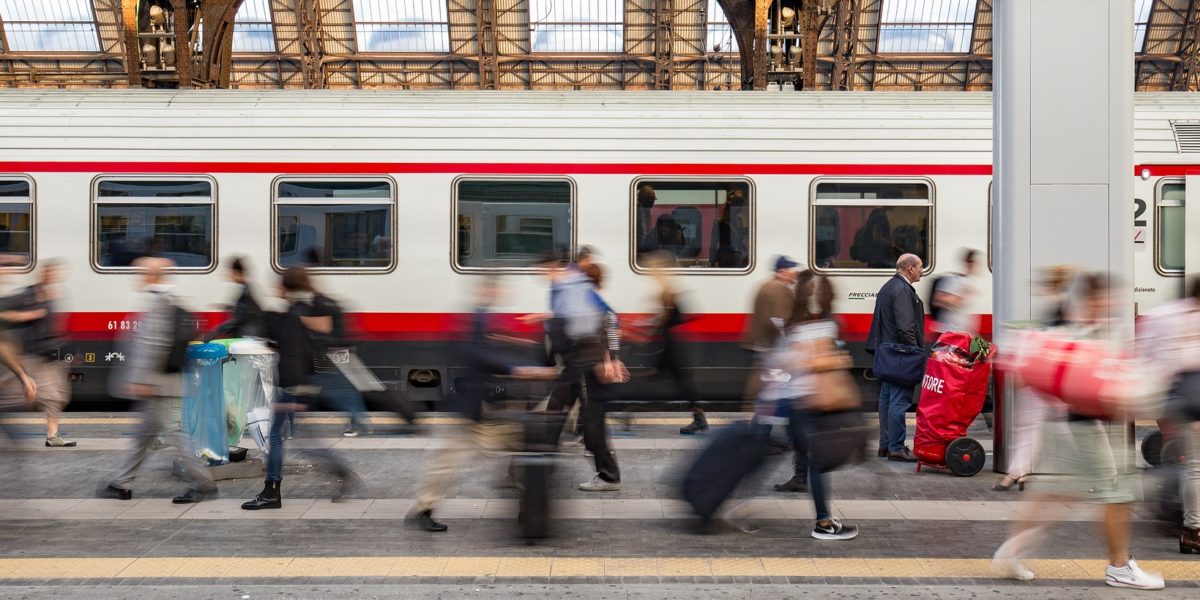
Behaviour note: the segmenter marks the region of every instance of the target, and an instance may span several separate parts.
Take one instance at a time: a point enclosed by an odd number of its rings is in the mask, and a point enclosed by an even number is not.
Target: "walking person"
[[[432,517],[437,504],[441,501],[454,478],[473,457],[491,453],[507,453],[519,449],[522,431],[519,424],[493,418],[486,403],[490,381],[496,377],[509,377],[521,379],[552,379],[559,374],[556,368],[518,365],[506,358],[506,353],[492,341],[490,313],[502,294],[498,280],[488,278],[481,283],[477,293],[476,307],[472,313],[461,355],[462,361],[467,368],[460,383],[456,385],[454,402],[458,411],[472,422],[459,428],[453,438],[433,456],[417,485],[417,499],[406,517],[408,521],[429,532],[443,532],[449,528]]]
[[[281,487],[284,453],[284,428],[293,411],[317,408],[322,400],[321,388],[317,383],[319,354],[323,356],[326,347],[319,338],[332,334],[336,329],[336,318],[329,303],[319,301],[307,271],[302,267],[289,267],[281,276],[280,294],[288,303],[287,312],[267,320],[267,335],[279,354],[278,373],[279,392],[272,410],[264,489],[253,499],[241,505],[247,510],[277,509],[282,507]],[[346,496],[355,481],[353,472],[331,452],[317,450],[332,466],[341,483],[333,499],[337,501]]]
[[[811,453],[833,451],[813,443],[821,431],[821,413],[815,407],[816,396],[822,392],[816,380],[817,361],[836,354],[837,325],[831,318],[834,293],[831,282],[825,277],[818,277],[809,270],[800,274],[800,281],[797,285],[794,310],[787,320],[785,332],[765,365],[777,375],[764,384],[763,396],[776,398],[787,412],[789,432],[795,446],[795,475],[792,480],[775,488],[781,491],[795,491],[790,487],[802,487],[811,493],[815,511],[815,524],[810,536],[817,540],[840,541],[854,539],[859,533],[858,528],[834,518],[830,506],[828,473]]]
[[[652,322],[654,336],[659,339],[660,348],[654,368],[657,375],[664,375],[676,383],[687,401],[693,420],[679,430],[681,434],[688,435],[707,431],[709,427],[704,411],[699,404],[699,394],[691,378],[685,371],[690,363],[686,356],[686,351],[675,330],[686,322],[685,312],[681,309],[681,295],[673,278],[667,269],[675,264],[673,256],[663,251],[658,251],[645,256],[642,262],[650,267],[650,275],[658,287],[656,296],[658,311]]]
[[[1104,506],[1101,528],[1107,546],[1109,563],[1106,569],[1105,582],[1108,586],[1150,590],[1163,589],[1164,581],[1160,575],[1143,571],[1129,553],[1130,548],[1132,504],[1141,494],[1132,447],[1121,424],[1090,416],[1069,413],[1066,422],[1067,436],[1064,440],[1059,429],[1048,425],[1042,428],[1045,466],[1045,492],[1037,497],[1038,503],[1029,503],[1011,529],[1009,537],[994,553],[991,569],[999,575],[1023,581],[1034,580],[1035,574],[1022,560],[1033,550],[1054,512],[1066,502],[1090,500]],[[1107,317],[1114,312],[1109,290],[1111,283],[1106,274],[1085,274],[1080,277],[1077,308],[1068,313],[1068,324],[1062,329],[1063,333],[1077,339],[1104,339]]]
[[[75,447],[77,442],[63,439],[59,433],[59,419],[63,410],[70,400],[67,365],[60,361],[57,352],[62,339],[59,320],[54,310],[61,298],[60,284],[64,267],[60,261],[52,259],[44,262],[37,282],[3,301],[6,307],[0,314],[0,318],[11,330],[22,366],[37,385],[38,391],[34,405],[46,415],[47,427],[45,447]],[[25,389],[14,373],[8,371],[0,382],[0,389],[4,390],[4,405],[25,404]]]
[[[904,254],[896,261],[896,274],[884,284],[877,295],[875,308],[866,344],[866,352],[875,354],[880,345],[889,343],[924,349],[924,310],[922,301],[913,286],[922,279],[923,261],[915,254]],[[914,387],[881,381],[879,400],[879,439],[878,456],[901,462],[916,462],[917,458],[906,444],[906,414],[913,402]]]
[[[792,314],[794,307],[794,288],[798,279],[797,262],[786,256],[778,256],[774,262],[774,271],[772,279],[762,284],[756,292],[746,334],[742,345],[752,354],[752,365],[745,389],[744,398],[749,404],[754,402],[761,387],[761,366],[766,354],[773,349],[780,334],[780,328]]]
[[[232,311],[231,317],[214,329],[206,336],[207,340],[226,338],[253,337],[262,337],[265,333],[265,326],[263,322],[263,312],[255,297],[247,275],[248,267],[248,262],[245,257],[237,256],[230,261],[228,269],[228,280],[238,286],[238,297]]]
[[[1166,368],[1175,379],[1169,399],[1168,412],[1174,422],[1173,431],[1182,442],[1187,461],[1180,476],[1180,497],[1183,507],[1183,527],[1179,539],[1179,548],[1182,553],[1200,552],[1200,354],[1197,350],[1200,346],[1200,276],[1191,281],[1188,297],[1157,308],[1143,316],[1144,327],[1139,327],[1138,343],[1140,355],[1152,361],[1161,368]]]
[[[132,500],[132,486],[137,472],[168,425],[169,416],[168,401],[181,395],[183,380],[181,373],[188,338],[195,331],[186,331],[192,325],[181,321],[178,300],[172,295],[172,286],[167,283],[167,271],[174,266],[173,261],[163,258],[138,258],[132,265],[139,270],[140,311],[133,321],[138,324],[120,344],[125,360],[113,374],[110,384],[110,392],[113,396],[134,401],[141,420],[133,449],[117,472],[98,489],[97,496],[122,500]],[[189,484],[187,491],[171,500],[177,504],[190,504],[217,497],[217,487],[211,475],[197,457],[186,451],[188,445],[181,432],[175,445],[178,464],[182,465],[184,478]]]
[[[963,250],[961,272],[944,275],[934,280],[931,290],[930,315],[932,322],[932,330],[938,334],[949,332],[956,332],[974,335],[979,331],[978,316],[972,312],[977,289],[974,277],[978,267],[977,263],[978,251],[973,249]]]

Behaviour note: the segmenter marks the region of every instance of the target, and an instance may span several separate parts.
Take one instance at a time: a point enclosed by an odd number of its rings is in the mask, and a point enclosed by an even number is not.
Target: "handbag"
[[[808,437],[809,458],[810,464],[823,472],[830,471],[853,461],[865,445],[873,428],[868,426],[862,412],[858,410],[850,410],[815,414],[811,416]]]
[[[812,373],[815,391],[807,400],[807,408],[813,411],[825,413],[860,409],[862,404],[861,394],[848,369],[852,367],[852,359],[844,352],[832,349],[813,356],[809,363],[809,369]]]
[[[925,354],[923,349],[917,346],[895,343],[883,343],[876,348],[874,356],[873,371],[876,377],[885,382],[902,387],[914,387],[919,384],[924,373]]]

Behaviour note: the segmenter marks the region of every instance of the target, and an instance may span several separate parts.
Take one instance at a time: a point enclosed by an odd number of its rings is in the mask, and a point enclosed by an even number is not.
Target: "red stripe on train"
[[[349,313],[347,325],[357,339],[379,341],[444,341],[452,338],[456,332],[463,330],[469,315],[464,313]],[[736,342],[741,340],[745,330],[747,315],[738,313],[693,314],[678,332],[683,340],[697,342]],[[71,336],[78,339],[113,339],[133,326],[130,314],[116,312],[77,312],[66,314],[66,327]],[[836,316],[842,326],[842,337],[848,341],[864,341],[872,319],[872,314],[845,313]],[[537,324],[524,324],[519,321],[520,313],[493,314],[497,328],[518,335],[535,337],[542,331]],[[204,331],[210,329],[225,319],[224,314],[216,312],[195,313]],[[650,316],[643,314],[625,314],[622,318],[625,327],[633,327]],[[990,334],[992,329],[992,315],[981,315],[981,329],[984,334]]]
[[[418,173],[536,175],[579,175],[602,174],[659,175],[853,175],[896,176],[945,175],[991,175],[991,164],[958,165],[950,164],[801,164],[615,163],[399,163],[390,162],[336,163],[312,162],[174,162],[56,161],[0,161],[0,172],[61,172],[159,174],[263,173],[274,174],[351,174]]]

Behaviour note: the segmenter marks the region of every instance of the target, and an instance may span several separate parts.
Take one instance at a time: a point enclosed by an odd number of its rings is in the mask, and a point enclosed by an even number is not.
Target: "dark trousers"
[[[285,426],[294,416],[294,412],[290,408],[273,410],[268,440],[269,444],[266,465],[266,481],[281,481],[284,461],[284,432]],[[344,463],[330,449],[315,449],[310,451],[321,458],[325,462],[331,464],[335,473],[343,476],[351,472],[349,467]],[[314,397],[298,396],[290,394],[280,388],[277,395],[277,404],[289,405],[294,404],[319,404],[318,399]]]
[[[810,492],[818,521],[831,518],[828,500],[827,475],[823,471],[810,463],[809,456],[809,439],[812,434],[814,425],[814,416],[810,411],[794,408],[789,413],[789,432],[795,446],[795,473],[799,475],[804,474],[808,480]]]
[[[620,482],[620,472],[615,456],[608,445],[606,419],[607,403],[611,395],[605,384],[600,383],[593,370],[589,368],[582,372],[582,396],[581,418],[585,448],[593,454],[596,471],[601,479],[614,483]]]
[[[657,375],[661,377],[665,376],[674,381],[679,387],[689,404],[689,408],[694,412],[701,412],[699,405],[699,395],[690,377],[684,373],[683,368],[687,363],[682,348],[677,342],[669,341],[664,344],[656,365]]]

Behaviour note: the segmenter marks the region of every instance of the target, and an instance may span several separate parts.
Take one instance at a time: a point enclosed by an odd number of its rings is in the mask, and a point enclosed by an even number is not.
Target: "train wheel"
[[[945,456],[947,468],[956,476],[965,477],[973,476],[982,470],[986,459],[986,454],[982,445],[977,441],[968,437],[963,437],[955,440],[947,446]]]
[[[1157,467],[1161,466],[1164,446],[1163,435],[1161,431],[1154,431],[1146,436],[1142,442],[1141,449],[1141,453],[1146,462],[1152,466]]]

